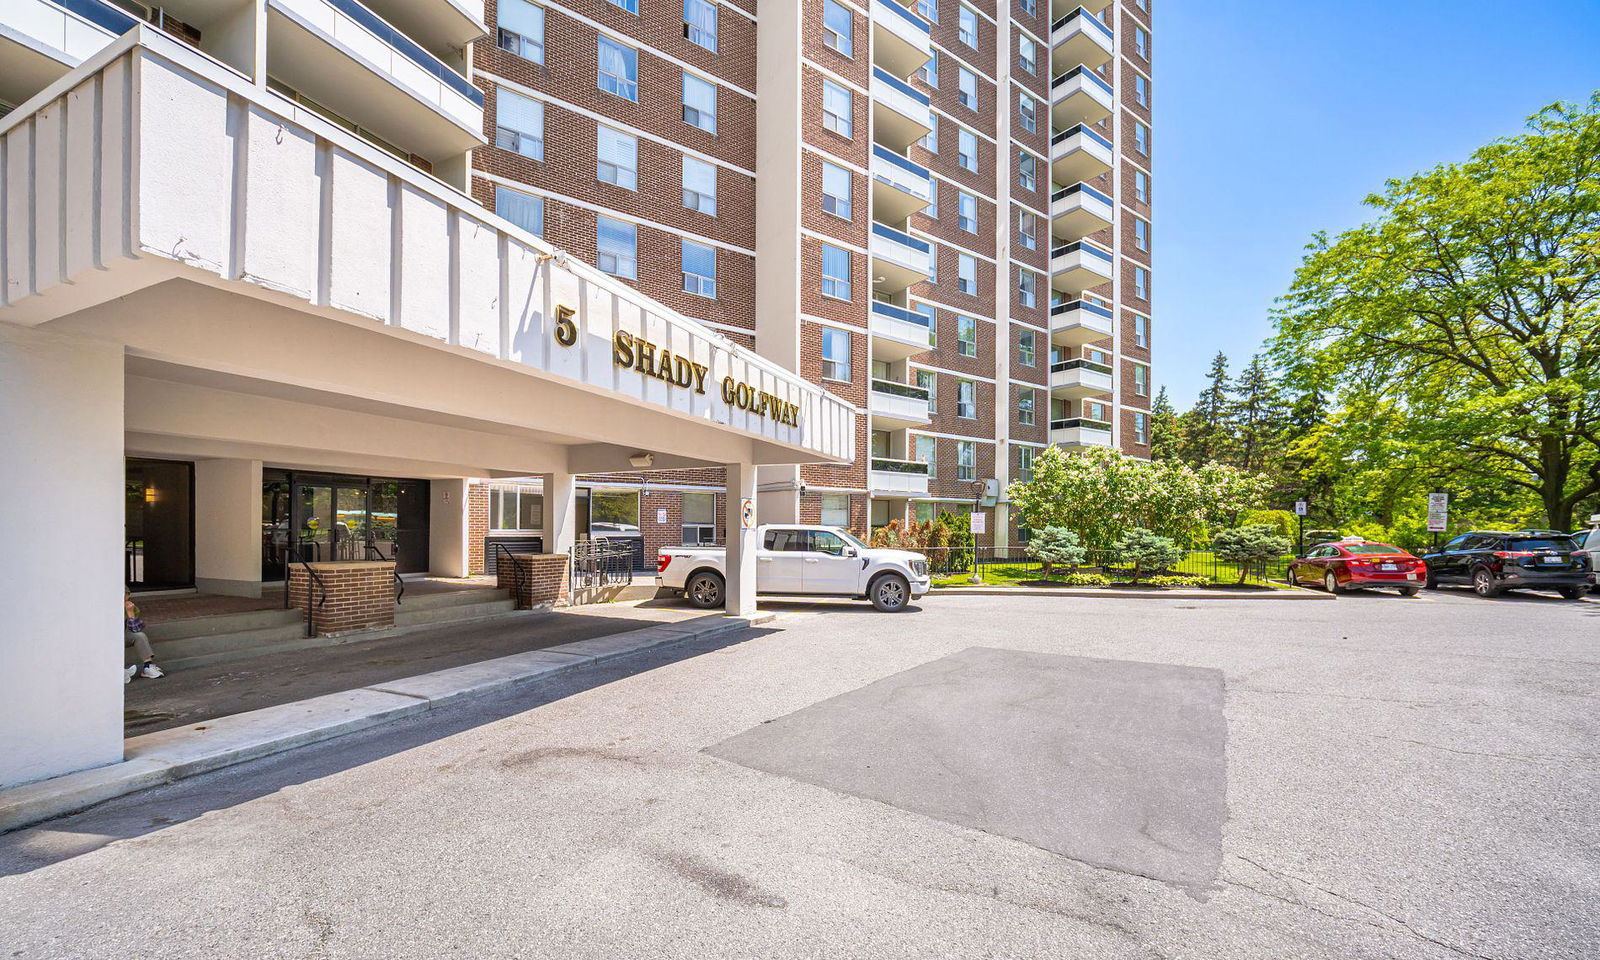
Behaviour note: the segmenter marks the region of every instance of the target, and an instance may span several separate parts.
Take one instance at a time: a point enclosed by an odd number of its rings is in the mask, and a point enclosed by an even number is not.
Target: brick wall
[[[292,565],[289,571],[289,600],[291,607],[308,611],[314,636],[330,636],[358,631],[392,627],[394,622],[394,562],[348,562],[310,563],[320,582],[320,586],[314,584],[303,565]]]
[[[564,554],[514,554],[515,568],[503,558],[497,565],[497,580],[499,588],[509,590],[518,610],[543,609],[567,604],[569,596],[569,580],[570,558]]]
[[[485,539],[490,528],[490,485],[482,483],[473,483],[468,488],[468,561],[469,573],[473,575],[483,574],[486,566],[485,547]]]

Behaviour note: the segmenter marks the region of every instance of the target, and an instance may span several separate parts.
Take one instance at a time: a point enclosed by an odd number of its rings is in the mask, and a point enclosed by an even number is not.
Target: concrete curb
[[[1168,600],[1334,600],[1335,596],[1298,587],[1292,587],[1256,592],[1245,592],[1210,589],[1167,588],[1146,590],[1067,587],[973,586],[933,588],[928,597],[943,595],[1067,597]]]
[[[645,650],[730,634],[775,620],[775,613],[737,619],[715,614],[673,624],[662,624],[513,655],[220,718],[185,727],[148,734],[127,740],[124,761],[0,791],[0,833],[68,814],[126,794],[345,735],[439,707],[524,686],[576,669]]]

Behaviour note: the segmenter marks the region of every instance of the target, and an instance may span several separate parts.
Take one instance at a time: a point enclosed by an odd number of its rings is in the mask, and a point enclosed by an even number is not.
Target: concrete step
[[[395,627],[403,627],[430,624],[452,623],[498,616],[515,612],[515,603],[507,596],[500,598],[472,603],[457,603],[450,605],[418,608],[406,601],[397,606],[395,616]],[[506,591],[494,591],[493,594],[504,594]]]
[[[224,635],[292,624],[303,624],[304,614],[301,610],[276,608],[169,621],[147,621],[146,633],[152,643],[191,637]]]
[[[487,602],[509,600],[511,596],[510,590],[491,588],[469,588],[458,590],[419,592],[408,592],[403,595],[397,605],[397,613],[415,610],[429,610],[459,606],[469,606]]]
[[[276,626],[216,635],[178,638],[151,642],[157,663],[165,669],[180,669],[254,656],[286,649],[293,649],[306,640],[304,623],[296,622]],[[131,647],[126,650],[128,658],[135,656]]]

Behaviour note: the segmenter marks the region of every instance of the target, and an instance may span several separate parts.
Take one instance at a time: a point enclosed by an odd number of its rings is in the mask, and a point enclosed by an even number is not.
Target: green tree
[[[1179,459],[1181,440],[1179,417],[1168,396],[1167,389],[1163,386],[1159,391],[1151,407],[1149,440],[1152,460],[1166,460]]]
[[[1145,571],[1160,571],[1175,565],[1183,557],[1183,550],[1171,539],[1141,527],[1135,527],[1126,531],[1113,545],[1122,563],[1132,563],[1132,583],[1137,584]]]
[[[1050,526],[1034,531],[1027,544],[1027,553],[1043,563],[1042,579],[1050,580],[1055,567],[1059,565],[1070,566],[1076,573],[1076,567],[1085,562],[1087,554],[1077,534],[1062,526]]]
[[[1215,356],[1207,376],[1207,384],[1193,407],[1180,418],[1182,438],[1180,448],[1182,459],[1193,465],[1211,461],[1226,461],[1232,450],[1232,437],[1230,432],[1231,386],[1226,355],[1219,351]]]
[[[1244,584],[1251,565],[1273,561],[1289,553],[1292,548],[1292,542],[1274,526],[1262,524],[1245,526],[1219,532],[1213,538],[1213,551],[1219,559],[1239,565],[1239,583]]]
[[[1256,355],[1234,383],[1234,397],[1230,405],[1228,418],[1234,439],[1233,448],[1237,458],[1236,465],[1246,471],[1263,470],[1275,459],[1284,419],[1279,401],[1277,384],[1267,363],[1262,356]]]
[[[1325,390],[1340,412],[1312,438],[1296,442],[1304,453],[1316,446],[1400,476],[1380,494],[1415,501],[1416,490],[1443,474],[1455,489],[1516,489],[1537,505],[1547,525],[1569,530],[1575,511],[1600,499],[1600,133],[1599,93],[1585,107],[1557,104],[1530,118],[1528,133],[1489,144],[1461,162],[1388,183],[1383,193],[1367,198],[1377,219],[1334,238],[1317,236],[1278,311],[1272,353],[1297,391]],[[1373,417],[1383,425],[1383,461],[1371,446]]]

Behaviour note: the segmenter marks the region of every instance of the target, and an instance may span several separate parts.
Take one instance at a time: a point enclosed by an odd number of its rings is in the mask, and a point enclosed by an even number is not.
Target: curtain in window
[[[622,89],[618,92],[630,98],[636,97],[636,73],[637,61],[635,52],[604,38],[600,38],[597,46],[598,54],[598,64],[601,74],[616,78],[621,82]]]
[[[521,36],[538,42],[542,45],[544,34],[545,12],[542,8],[522,0],[502,0],[498,13],[498,26]]]
[[[715,51],[717,35],[717,17],[715,7],[707,0],[685,0],[684,19],[690,30],[689,40],[705,46]]]

